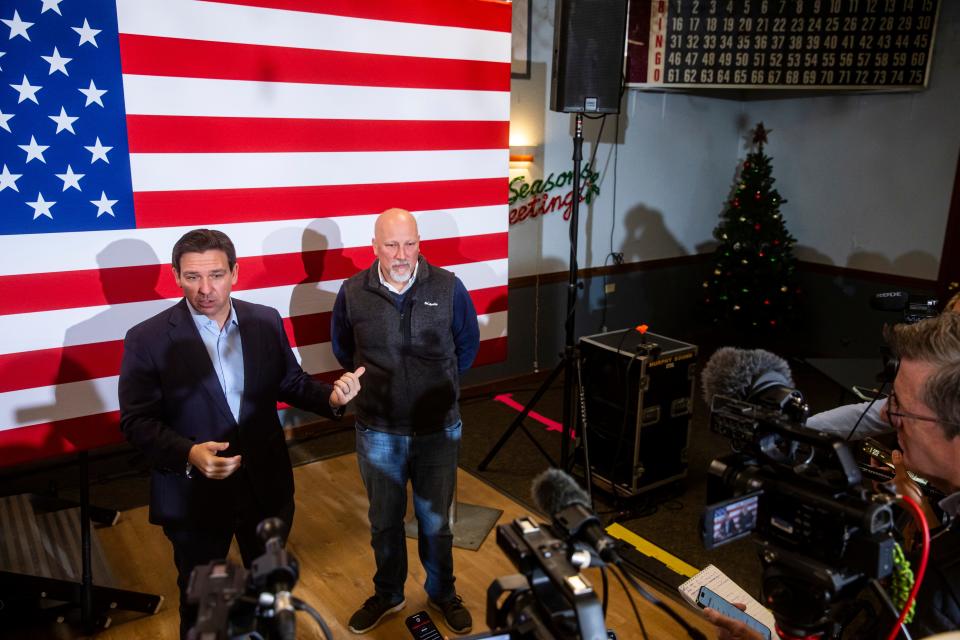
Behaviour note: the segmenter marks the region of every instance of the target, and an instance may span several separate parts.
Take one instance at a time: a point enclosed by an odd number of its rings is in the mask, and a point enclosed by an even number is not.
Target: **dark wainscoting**
[[[647,324],[652,332],[700,345],[704,356],[717,346],[742,343],[736,332],[712,324],[700,308],[701,284],[710,265],[709,253],[675,258],[580,270],[583,287],[578,293],[576,335],[580,336]],[[871,310],[869,303],[873,293],[898,290],[933,296],[938,284],[933,281],[800,261],[798,269],[798,283],[802,292],[795,324],[763,338],[760,345],[789,356],[870,357],[878,355],[883,324],[899,321],[898,314]],[[467,387],[553,368],[563,348],[566,304],[567,272],[512,278],[509,283],[508,360],[471,371],[463,382]],[[616,290],[604,297],[604,288],[611,283]]]

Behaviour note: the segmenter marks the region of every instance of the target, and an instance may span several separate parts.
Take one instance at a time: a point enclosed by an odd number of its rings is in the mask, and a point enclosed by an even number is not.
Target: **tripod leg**
[[[527,436],[544,456],[553,468],[556,465],[552,458],[524,427],[523,421],[565,367],[565,361],[561,360],[540,386],[534,395],[483,459],[478,466],[479,470],[486,470],[492,460],[513,434],[520,427]]]
[[[31,497],[31,501],[36,511],[55,511],[59,510],[79,507],[81,503],[74,501],[65,499],[55,495],[35,494]],[[91,521],[101,525],[111,526],[115,525],[119,520],[121,511],[91,504],[88,508]]]
[[[93,615],[93,590],[90,519],[89,488],[89,463],[87,450],[79,453],[81,476],[80,519],[81,543],[81,558],[82,564],[80,601],[81,625],[86,633],[94,630],[95,622]]]

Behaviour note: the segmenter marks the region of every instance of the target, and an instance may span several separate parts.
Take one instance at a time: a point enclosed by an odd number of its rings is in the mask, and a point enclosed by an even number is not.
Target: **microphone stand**
[[[575,344],[575,319],[577,291],[583,287],[578,280],[577,257],[583,133],[583,114],[579,111],[575,115],[575,134],[573,140],[573,193],[569,232],[570,249],[567,292],[567,306],[565,322],[565,345],[560,360],[523,409],[479,464],[480,471],[486,470],[492,460],[519,427],[553,467],[557,466],[553,459],[525,427],[523,421],[549,388],[560,373],[564,372],[562,426],[560,468],[566,470],[570,468],[569,440],[574,430],[572,404],[574,400],[573,390],[579,356]],[[588,478],[590,474],[589,460],[585,466]]]

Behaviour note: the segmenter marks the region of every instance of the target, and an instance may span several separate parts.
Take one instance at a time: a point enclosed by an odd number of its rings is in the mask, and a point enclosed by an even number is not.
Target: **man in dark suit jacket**
[[[302,370],[291,349],[279,313],[273,308],[232,299],[229,294],[238,277],[235,248],[229,238],[219,231],[200,229],[186,233],[173,248],[173,274],[185,297],[180,302],[127,331],[119,383],[121,427],[128,441],[145,454],[152,467],[150,521],[162,526],[173,547],[180,591],[181,637],[185,637],[196,613],[186,606],[185,593],[193,567],[226,557],[234,535],[246,567],[263,551],[254,531],[261,520],[274,515],[292,524],[294,487],[292,468],[276,406],[278,400],[329,417],[338,417],[360,388],[359,379],[364,369],[348,372],[331,385],[314,380]]]

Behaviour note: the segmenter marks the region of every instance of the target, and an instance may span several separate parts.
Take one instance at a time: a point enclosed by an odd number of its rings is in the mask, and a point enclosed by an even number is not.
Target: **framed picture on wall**
[[[530,59],[531,48],[530,19],[531,6],[529,0],[512,0],[512,44],[511,77],[516,78],[527,79],[531,78]]]

